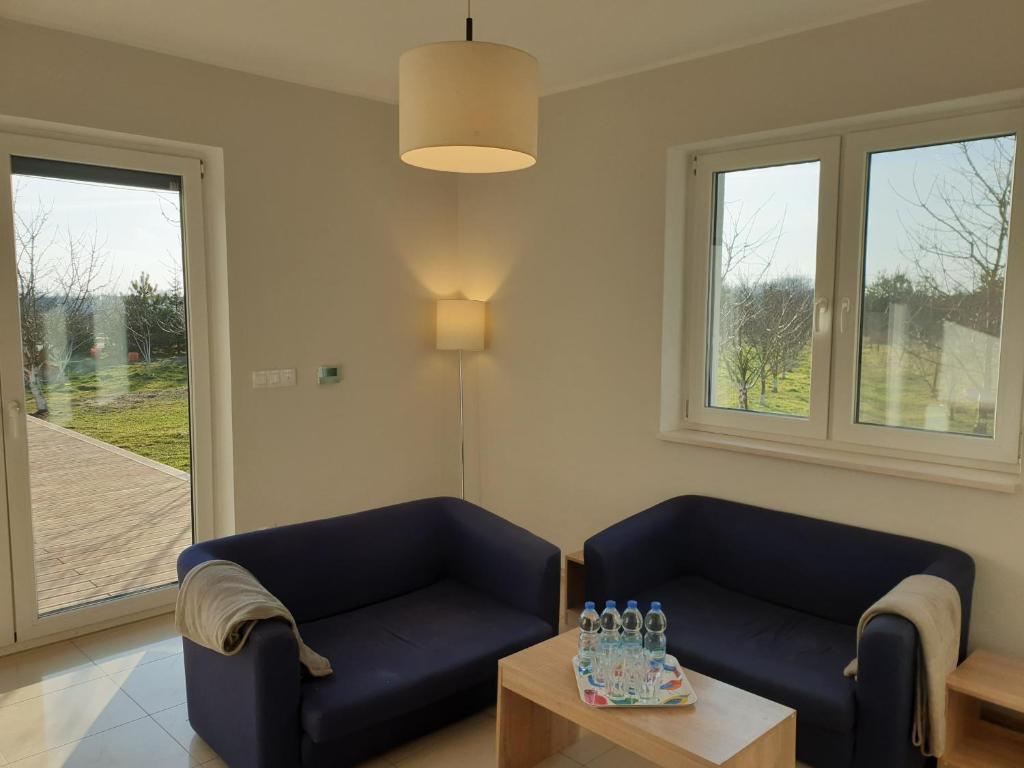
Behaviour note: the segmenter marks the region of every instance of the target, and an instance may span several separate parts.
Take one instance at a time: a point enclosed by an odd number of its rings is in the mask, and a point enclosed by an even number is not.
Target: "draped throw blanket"
[[[925,756],[942,756],[945,750],[946,694],[946,678],[957,666],[962,617],[959,593],[951,583],[939,577],[917,574],[906,578],[869,608],[860,619],[857,631],[858,646],[865,627],[876,615],[891,614],[903,617],[915,626],[919,635],[912,742]],[[857,676],[858,662],[855,657],[843,672],[848,677]]]
[[[300,661],[314,677],[324,677],[333,673],[329,660],[316,653],[303,642],[292,614],[280,601],[264,588],[251,572],[234,562],[223,560],[209,560],[201,563],[188,572],[180,587],[176,605],[175,623],[177,631],[184,637],[206,648],[228,656],[236,654],[242,649],[257,621],[280,618],[290,623],[298,645]]]

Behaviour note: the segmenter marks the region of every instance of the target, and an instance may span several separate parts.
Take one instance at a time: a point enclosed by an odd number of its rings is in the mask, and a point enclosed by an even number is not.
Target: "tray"
[[[580,697],[583,702],[596,708],[617,707],[676,707],[693,705],[697,700],[696,695],[677,660],[674,656],[666,654],[658,690],[658,697],[656,701],[645,702],[633,697],[615,698],[608,696],[603,685],[597,683],[592,674],[581,674],[579,670],[578,657],[573,656],[572,665]]]

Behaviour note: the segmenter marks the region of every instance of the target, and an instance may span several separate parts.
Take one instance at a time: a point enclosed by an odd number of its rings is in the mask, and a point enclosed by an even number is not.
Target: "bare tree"
[[[109,283],[103,276],[107,253],[96,233],[76,236],[68,229],[62,232],[51,225],[52,207],[40,201],[28,216],[23,213],[24,207],[18,205],[20,191],[16,186],[14,208],[16,255],[18,277],[24,372],[25,379],[35,401],[37,413],[46,413],[49,407],[42,389],[44,383],[62,383],[69,361],[92,342],[92,305],[95,295]]]
[[[782,360],[793,356],[790,348],[796,337],[792,331],[801,326],[801,313],[807,309],[799,307],[800,296],[785,298],[779,294],[796,287],[794,282],[769,276],[776,259],[785,224],[786,212],[768,226],[760,226],[759,219],[771,198],[747,215],[741,202],[722,206],[725,213],[718,236],[718,288],[716,299],[716,359],[724,369],[737,394],[739,409],[750,409],[750,390],[760,382],[760,406],[766,405],[766,381],[771,369],[782,371]]]
[[[916,337],[908,349],[931,374],[932,393],[937,394],[939,369],[943,365],[955,367],[957,376],[969,381],[976,392],[978,405],[974,431],[980,434],[991,434],[998,374],[998,353],[1007,258],[1016,141],[1012,136],[956,143],[957,160],[924,190],[915,177],[911,194],[896,193],[917,212],[902,224],[910,245],[904,251],[914,265],[917,278],[912,327]],[[949,322],[974,332],[979,343],[953,345],[944,343],[943,323]]]

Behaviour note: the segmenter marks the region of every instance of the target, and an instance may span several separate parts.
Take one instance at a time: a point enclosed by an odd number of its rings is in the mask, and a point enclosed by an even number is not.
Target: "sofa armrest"
[[[593,536],[584,543],[584,555],[586,578],[586,599],[598,602],[598,611],[605,600],[612,599],[620,602],[634,598],[641,592],[658,586],[678,576],[685,567],[679,549],[678,531],[681,499],[671,499],[630,517]]]
[[[958,662],[963,662],[967,655],[972,605],[973,588],[975,577],[975,564],[973,558],[963,552],[950,549],[947,554],[930,565],[923,573],[946,579],[956,588],[960,596],[961,604],[961,633],[958,658]]]
[[[449,508],[450,534],[447,556],[449,573],[454,577],[506,604],[540,618],[551,626],[553,635],[558,632],[560,593],[560,549],[522,528],[473,504],[453,499]]]
[[[856,686],[857,713],[856,726],[855,768],[876,768],[880,766],[895,768],[919,768],[925,759],[911,741],[918,648],[917,630],[908,620],[895,615],[879,615],[868,623],[861,638],[858,653],[858,676]]]
[[[257,623],[242,650],[237,655],[225,656],[184,639],[184,661],[189,719],[193,728],[229,765],[250,768],[298,768],[301,764],[300,689],[301,675],[297,644],[290,627],[285,621],[271,620]]]

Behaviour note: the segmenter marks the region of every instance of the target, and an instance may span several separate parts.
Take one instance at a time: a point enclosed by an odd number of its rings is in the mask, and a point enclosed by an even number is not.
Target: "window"
[[[700,156],[694,170],[696,221],[690,245],[695,255],[690,323],[702,329],[703,341],[692,346],[692,389],[704,395],[689,402],[690,416],[704,425],[765,430],[793,435],[824,436],[827,425],[827,394],[830,352],[825,321],[832,293],[839,152],[839,141],[830,139]]]
[[[685,295],[679,294],[683,356],[665,354],[686,370],[679,382],[679,423],[665,423],[666,432],[682,429],[795,445],[818,461],[830,451],[1010,472],[1018,471],[1024,362],[1024,270],[1019,253],[1024,234],[1014,216],[1022,110],[1008,110],[853,132],[810,140],[686,154],[685,225],[679,239]]]
[[[864,263],[860,300],[863,309],[859,341],[857,419],[861,423],[993,437],[997,399],[1001,327],[1016,137],[1011,135],[871,154],[869,165]]]

